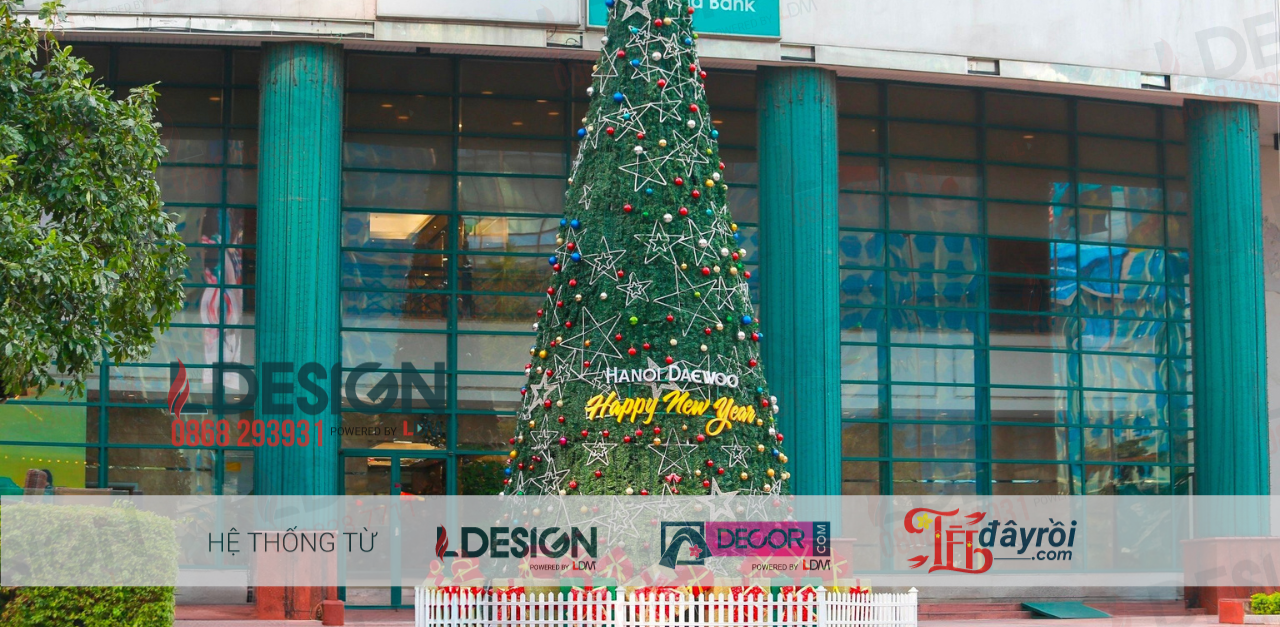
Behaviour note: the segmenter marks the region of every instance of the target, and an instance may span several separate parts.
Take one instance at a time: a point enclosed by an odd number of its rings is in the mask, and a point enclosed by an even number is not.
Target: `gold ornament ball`
[[[545,349],[538,351],[538,356],[543,359],[545,359],[546,358],[548,354],[546,350]]]
[[[773,478],[776,474],[774,469],[770,468],[771,469],[767,469],[766,474],[771,478]]]
[[[705,182],[705,186],[708,188],[712,188],[715,186],[715,182],[711,179],[707,179]]]
[[[760,453],[764,453],[766,449],[766,447],[762,444],[758,444],[757,447],[757,451]]]
[[[661,439],[657,437],[656,436],[653,440],[653,445],[656,446],[660,446],[661,444]]]
[[[627,495],[631,495],[633,494],[633,490],[630,486],[625,489],[625,494]]]
[[[591,340],[586,340],[584,343],[584,347],[590,347],[592,343]]]
[[[532,429],[536,428],[536,421],[531,421],[527,424],[529,424],[529,428]]]
[[[532,512],[533,517],[538,517],[541,515],[541,511],[539,508],[535,508]]]
[[[779,461],[783,464],[787,464],[788,462],[788,457],[784,454],[778,456]]]
[[[682,431],[688,431],[688,426],[689,425],[685,424],[681,426]]]
[[[747,472],[743,472],[739,474],[741,481],[746,481],[749,479],[749,475]]]
[[[510,451],[509,456],[511,459],[515,459],[518,455],[517,451],[514,450]]]
[[[766,493],[770,493],[772,488],[770,484],[765,484],[762,489]]]
[[[683,271],[687,271],[689,266],[685,263],[681,263],[679,268]]]
[[[729,273],[734,276],[738,275],[738,270],[736,267],[732,267],[729,269]]]
[[[764,426],[764,422],[762,419],[758,419],[757,422],[757,426],[761,426],[760,427]]]
[[[564,401],[562,400],[557,400],[556,402],[556,406],[559,407],[563,407],[564,405]]]
[[[663,139],[660,139],[658,143],[659,146],[665,148],[668,144],[667,140]]]
[[[701,477],[702,475],[702,471],[699,469],[695,469],[694,474],[697,477]]]
[[[669,340],[669,344],[674,347],[678,345],[678,343],[677,339],[673,338]]]

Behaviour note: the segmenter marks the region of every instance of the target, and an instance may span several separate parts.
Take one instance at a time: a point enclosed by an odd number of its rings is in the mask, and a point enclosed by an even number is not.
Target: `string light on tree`
[[[508,494],[721,494],[785,494],[789,475],[775,419],[778,409],[760,367],[759,326],[750,299],[740,234],[730,215],[716,129],[706,102],[706,74],[698,60],[690,0],[589,0],[607,6],[610,19],[588,90],[591,103],[575,134],[579,148],[571,170],[555,250],[547,253],[546,297],[534,320],[535,339],[503,480]]]

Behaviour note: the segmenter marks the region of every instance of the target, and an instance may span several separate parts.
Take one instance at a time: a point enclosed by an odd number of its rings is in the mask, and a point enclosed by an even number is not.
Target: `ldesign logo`
[[[170,413],[176,417],[180,415],[189,397],[190,387],[185,366],[181,360],[177,361],[178,368],[171,382],[167,397],[167,406]]]
[[[448,535],[445,527],[442,525],[438,527],[436,544],[435,545],[435,554],[438,559],[443,561],[448,551],[449,543]]]

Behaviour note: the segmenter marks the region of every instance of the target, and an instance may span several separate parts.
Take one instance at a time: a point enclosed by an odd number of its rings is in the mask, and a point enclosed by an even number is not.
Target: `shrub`
[[[1280,592],[1269,594],[1258,593],[1251,596],[1251,609],[1252,613],[1262,615],[1269,615],[1280,614]]]
[[[16,582],[81,581],[89,564],[104,563],[101,551],[121,547],[127,550],[114,550],[106,560],[131,581],[150,582],[177,581],[178,546],[173,522],[159,515],[138,511],[130,506],[97,507],[74,505],[47,505],[10,502],[2,507],[3,533],[0,537],[0,553],[7,543],[10,549],[3,557],[6,579]],[[8,627],[169,627],[174,622],[174,590],[172,586],[120,587],[62,587],[32,586],[0,589],[0,623]],[[75,539],[97,537],[136,538],[136,541],[104,543],[91,547]],[[14,555],[16,545],[24,549],[21,555]]]

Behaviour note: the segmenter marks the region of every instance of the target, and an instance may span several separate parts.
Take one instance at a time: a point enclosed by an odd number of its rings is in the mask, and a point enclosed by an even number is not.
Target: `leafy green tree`
[[[151,86],[133,89],[127,97],[116,100],[110,90],[90,79],[91,66],[27,20],[16,15],[14,0],[0,0],[0,399],[61,384],[77,395],[83,391],[84,381],[104,351],[115,361],[134,361],[145,356],[183,302],[182,273],[188,261],[171,216],[163,211],[155,172],[166,152],[154,116],[156,92]],[[60,5],[48,2],[38,15],[50,27]]]

